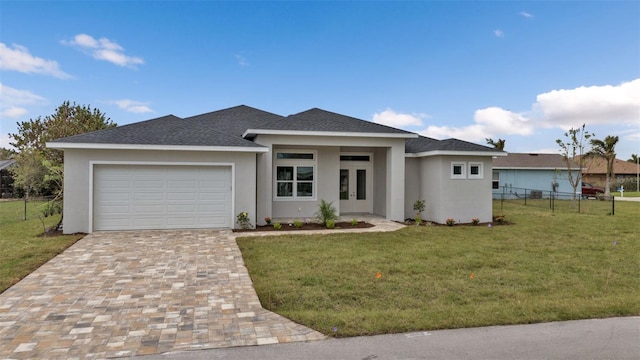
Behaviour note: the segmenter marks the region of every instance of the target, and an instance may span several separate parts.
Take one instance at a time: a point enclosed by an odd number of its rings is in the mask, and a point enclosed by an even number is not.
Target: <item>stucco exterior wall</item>
[[[252,223],[255,224],[255,219],[256,178],[255,174],[256,162],[256,153],[226,152],[163,151],[139,150],[102,150],[80,149],[67,149],[64,153],[65,160],[64,205],[64,221],[63,225],[65,233],[91,232],[90,205],[91,161],[119,163],[134,163],[155,165],[197,165],[201,163],[207,163],[234,164],[232,177],[234,181],[233,187],[232,218],[235,222],[235,215],[242,210],[248,212]]]
[[[265,216],[276,218],[313,218],[321,199],[332,202],[340,214],[339,186],[340,152],[374,152],[373,177],[373,213],[392,219],[402,220],[404,213],[404,150],[405,138],[379,138],[336,136],[329,137],[317,136],[258,135],[254,141],[271,149],[269,153],[258,155],[257,210],[258,223],[262,224]],[[274,199],[273,188],[273,169],[274,163],[273,154],[276,149],[303,149],[314,150],[318,152],[317,167],[317,196],[312,200],[291,201]]]
[[[406,158],[407,175],[405,192],[406,202],[404,209],[406,218],[414,218],[413,203],[418,199],[425,200],[425,210],[423,214],[423,220],[445,223],[447,218],[452,218],[461,223],[470,223],[472,218],[479,218],[481,222],[487,222],[492,220],[492,203],[491,186],[492,162],[490,157],[438,156],[431,156],[419,158]],[[469,162],[482,163],[482,179],[451,179],[451,166],[452,162],[469,164]]]
[[[551,184],[555,181],[559,184],[557,192],[572,193],[573,189],[568,179],[568,174],[567,170],[557,169],[495,169],[499,174],[499,183],[500,189],[494,189],[493,192],[499,195],[505,191],[503,187],[507,186],[506,193],[509,194],[509,187],[524,188],[531,190],[541,190],[547,192],[552,190]],[[574,178],[580,176],[577,170],[573,172]],[[515,190],[522,193],[520,189]],[[581,190],[579,186],[578,192]]]

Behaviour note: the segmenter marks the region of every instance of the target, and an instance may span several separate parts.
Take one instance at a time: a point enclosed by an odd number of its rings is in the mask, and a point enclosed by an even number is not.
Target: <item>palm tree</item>
[[[638,164],[637,163],[639,162],[638,155],[639,154],[631,154],[631,158],[627,160],[629,162]]]
[[[498,139],[498,140],[494,142],[494,140],[490,138],[486,138],[485,141],[486,139],[487,144],[494,146],[495,149],[499,150],[504,151],[505,144],[505,140],[503,139]]]
[[[594,139],[591,140],[592,149],[588,155],[602,157],[606,161],[607,165],[606,170],[606,175],[605,196],[610,196],[610,188],[611,178],[614,176],[613,171],[613,167],[615,160],[616,155],[615,150],[615,146],[619,140],[619,136],[613,136],[607,135],[604,140]]]

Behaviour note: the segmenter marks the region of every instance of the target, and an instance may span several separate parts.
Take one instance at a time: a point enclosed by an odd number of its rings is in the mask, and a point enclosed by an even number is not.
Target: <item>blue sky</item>
[[[8,133],[16,132],[16,122],[49,115],[65,100],[98,108],[120,125],[172,114],[184,117],[244,104],[285,116],[316,107],[413,131],[435,138],[457,138],[485,145],[485,137],[506,139],[507,152],[559,152],[556,142],[568,128],[585,124],[599,138],[618,134],[617,157],[626,160],[633,153],[640,154],[640,1],[498,1],[330,2],[96,1],[0,1],[0,146],[8,146]]]

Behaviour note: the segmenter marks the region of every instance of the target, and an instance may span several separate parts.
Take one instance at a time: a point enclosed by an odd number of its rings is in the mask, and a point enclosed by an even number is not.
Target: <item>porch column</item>
[[[386,201],[386,218],[390,220],[404,221],[405,181],[405,139],[400,139],[387,149],[387,169],[386,180],[387,184]]]

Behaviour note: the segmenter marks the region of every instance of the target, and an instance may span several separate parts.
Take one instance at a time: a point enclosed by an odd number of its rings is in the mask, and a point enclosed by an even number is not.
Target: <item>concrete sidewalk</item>
[[[196,351],[167,353],[161,355],[140,357],[140,360],[164,360],[168,359],[189,360],[220,359],[230,360],[273,359],[342,359],[346,360],[399,359],[506,359],[562,359],[566,360],[611,359],[640,359],[640,317],[628,317],[546,323],[527,325],[499,326],[476,328],[422,332],[364,337],[358,337],[309,342]]]

